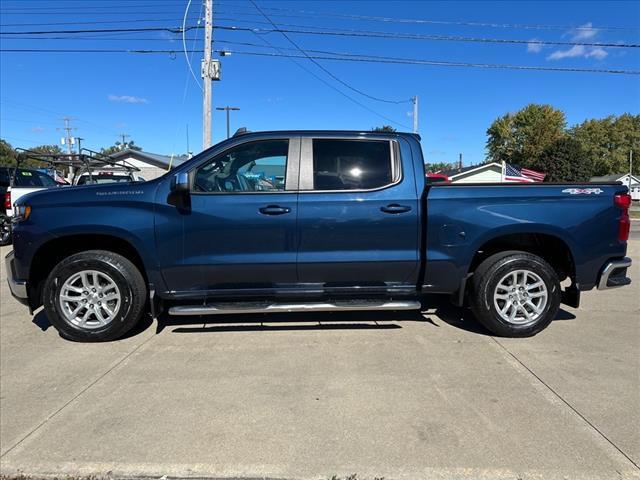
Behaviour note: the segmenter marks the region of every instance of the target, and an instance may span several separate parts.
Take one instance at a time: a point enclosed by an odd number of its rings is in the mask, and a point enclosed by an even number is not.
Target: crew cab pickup
[[[631,283],[626,272],[632,261],[626,257],[630,196],[620,183],[584,184],[427,184],[419,137],[413,134],[336,131],[282,131],[240,134],[211,147],[158,179],[141,183],[98,185],[43,191],[24,196],[15,205],[14,250],[6,258],[9,283],[14,296],[34,311],[43,304],[49,319],[65,338],[80,341],[103,341],[117,338],[133,327],[148,307],[155,318],[163,311],[176,316],[271,312],[420,309],[426,294],[447,294],[457,306],[471,306],[478,320],[496,335],[519,337],[537,334],[553,320],[562,301],[577,308],[581,291],[617,287]]]

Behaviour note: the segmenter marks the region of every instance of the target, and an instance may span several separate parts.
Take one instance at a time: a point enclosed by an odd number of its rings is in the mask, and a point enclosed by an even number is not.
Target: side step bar
[[[420,301],[396,301],[382,302],[362,301],[360,302],[315,303],[265,304],[258,305],[254,303],[244,304],[240,303],[176,306],[169,308],[169,314],[176,316],[243,314],[290,312],[319,312],[342,311],[400,310],[418,310],[422,307]]]

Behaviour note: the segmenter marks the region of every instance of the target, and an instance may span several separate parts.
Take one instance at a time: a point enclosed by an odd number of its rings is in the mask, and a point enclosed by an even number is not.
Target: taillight
[[[618,207],[626,210],[630,207],[631,203],[631,195],[627,193],[623,193],[625,194],[616,194],[614,197],[614,204]]]
[[[630,225],[630,220],[628,211],[631,204],[631,196],[627,193],[623,194],[616,194],[614,197],[614,202],[615,206],[621,209],[622,211],[618,226],[618,240],[621,242],[625,242],[629,239]]]
[[[11,196],[10,192],[6,192],[4,196],[4,208],[7,209],[11,209]]]

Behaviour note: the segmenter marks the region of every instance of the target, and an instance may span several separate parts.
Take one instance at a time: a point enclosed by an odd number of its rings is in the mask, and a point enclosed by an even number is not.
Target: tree
[[[100,152],[104,155],[111,155],[117,153],[126,149],[141,151],[142,149],[141,147],[137,146],[133,140],[132,140],[124,144],[118,141],[113,145],[109,147],[105,148],[101,148]]]
[[[396,132],[396,129],[393,127],[389,125],[383,125],[381,126],[375,127],[370,130],[373,132],[388,132],[393,133],[391,132]]]
[[[449,170],[455,168],[456,165],[454,164],[443,162],[438,162],[434,163],[425,163],[425,171],[429,173],[435,173],[439,171],[445,170]]]
[[[4,140],[0,140],[0,165],[7,166],[15,166],[17,163],[18,155],[23,152],[16,151],[9,143]],[[52,154],[61,154],[63,153],[57,145],[41,145],[28,149],[31,151],[39,153]],[[31,168],[38,168],[47,166],[47,163],[30,158],[22,157],[20,163],[20,167]]]
[[[29,149],[31,151],[41,153],[43,154],[62,155],[66,154],[66,152],[63,152],[58,145],[53,144],[49,145],[44,144],[39,146],[33,147]]]
[[[547,174],[545,181],[556,182],[580,182],[589,180],[592,174],[592,166],[591,162],[586,155],[582,143],[574,138],[569,136],[565,136],[558,139],[544,150],[538,159],[536,164],[531,165],[532,168]]]
[[[486,146],[488,153],[488,161],[506,162],[533,168],[539,161],[542,154],[548,147],[561,138],[564,134],[566,123],[565,115],[562,111],[549,105],[530,104],[514,114],[509,113],[495,120],[487,131],[488,138]]]
[[[582,144],[586,157],[592,165],[592,175],[596,176],[603,175],[628,172],[629,166],[629,153],[632,149],[639,157],[640,147],[640,115],[624,114],[618,117],[612,116],[601,119],[591,119],[573,127],[569,130],[569,134]],[[633,174],[640,173],[640,162],[634,162]]]
[[[10,166],[15,165],[16,161],[16,153],[11,145],[7,141],[0,139],[0,166]]]

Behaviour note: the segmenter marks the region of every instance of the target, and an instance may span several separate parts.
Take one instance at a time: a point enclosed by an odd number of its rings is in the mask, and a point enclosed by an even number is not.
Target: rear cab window
[[[16,187],[31,188],[45,188],[57,186],[57,184],[53,178],[46,174],[35,170],[30,170],[18,169],[15,174],[15,177],[13,185]]]
[[[131,176],[127,175],[115,175],[99,174],[95,174],[90,176],[86,175],[81,176],[78,180],[77,185],[101,184],[118,183],[134,182]]]
[[[393,142],[388,140],[312,139],[312,190],[319,191],[370,190],[386,187],[398,180],[398,169],[395,161]]]

